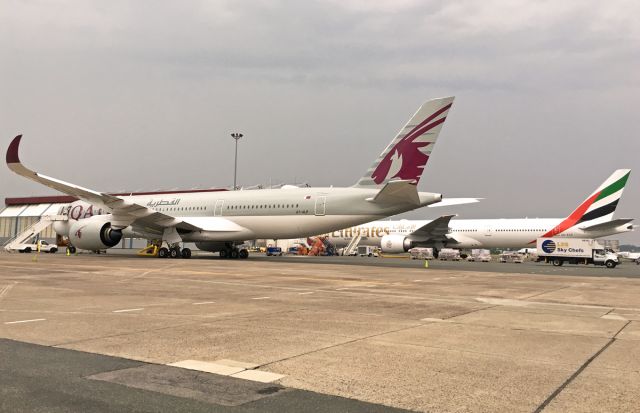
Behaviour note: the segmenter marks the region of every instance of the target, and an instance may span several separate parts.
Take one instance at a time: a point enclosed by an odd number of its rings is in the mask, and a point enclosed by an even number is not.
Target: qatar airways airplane
[[[57,233],[68,236],[73,246],[82,249],[97,250],[115,247],[123,237],[136,237],[168,243],[169,249],[161,247],[159,256],[190,257],[192,252],[188,248],[180,249],[181,242],[195,242],[200,249],[214,252],[219,251],[222,257],[247,258],[248,252],[237,247],[246,240],[264,238],[284,239],[302,237],[330,231],[379,219],[443,201],[440,193],[418,192],[417,186],[453,101],[453,96],[431,100],[423,104],[382,153],[362,178],[352,187],[298,188],[267,189],[228,191],[184,191],[142,194],[125,196],[105,193],[89,189],[32,171],[22,164],[18,155],[21,135],[14,138],[8,149],[6,159],[8,166],[13,172],[66,194],[76,197],[94,211],[103,210],[104,214],[75,219],[70,213],[66,222],[55,223]]]
[[[380,246],[384,252],[395,253],[405,252],[414,247],[432,247],[438,249],[445,247],[464,249],[475,248],[503,248],[507,249],[535,248],[536,239],[545,237],[598,238],[634,230],[633,219],[613,219],[613,215],[630,174],[630,169],[621,169],[616,171],[566,218],[548,219],[451,219],[456,215],[446,215],[433,220],[414,220],[378,221],[326,234],[328,241],[337,247],[345,246],[355,238],[360,237],[359,245]]]

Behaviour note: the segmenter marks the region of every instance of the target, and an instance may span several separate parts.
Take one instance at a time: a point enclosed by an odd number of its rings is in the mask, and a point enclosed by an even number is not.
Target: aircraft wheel
[[[248,258],[249,254],[248,250],[244,249],[241,249],[239,252],[239,258],[244,259]]]
[[[232,249],[230,253],[230,257],[233,259],[237,259],[239,256],[239,251],[236,249]]]
[[[169,251],[167,248],[163,247],[158,250],[158,257],[161,258],[167,258],[169,255]]]
[[[176,258],[180,256],[180,249],[176,247],[177,248],[171,248],[171,250],[169,252],[171,258]]]
[[[190,249],[188,248],[184,248],[183,250],[182,248],[181,254],[182,258],[186,258],[185,259],[191,258],[192,253]]]
[[[222,249],[219,254],[220,258],[224,259],[228,258],[229,254],[227,250],[226,249]]]
[[[71,254],[75,254],[76,252],[76,247],[71,245],[69,248],[69,250]]]

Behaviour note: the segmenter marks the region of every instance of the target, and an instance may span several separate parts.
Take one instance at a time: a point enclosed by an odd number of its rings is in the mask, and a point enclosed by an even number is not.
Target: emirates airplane
[[[453,102],[453,96],[431,100],[423,104],[382,153],[362,178],[350,187],[260,189],[231,191],[184,191],[122,195],[110,194],[89,189],[32,171],[21,163],[18,153],[22,135],[15,137],[9,146],[6,157],[8,167],[17,174],[79,199],[94,211],[103,210],[103,214],[75,220],[69,213],[67,222],[57,222],[55,228],[58,233],[69,237],[71,244],[79,249],[98,250],[114,247],[124,237],[138,237],[167,243],[169,248],[162,247],[158,255],[188,258],[192,254],[188,248],[180,249],[181,242],[195,242],[200,249],[220,253],[221,257],[246,258],[249,252],[237,246],[246,240],[264,238],[282,239],[304,237],[364,223],[443,201],[441,194],[417,191],[417,185]]]
[[[395,253],[405,252],[414,247],[432,247],[438,249],[445,247],[462,249],[477,248],[503,248],[507,249],[535,248],[536,239],[544,237],[596,238],[632,231],[635,225],[630,224],[633,219],[613,219],[613,215],[630,174],[630,169],[621,169],[616,171],[566,218],[548,219],[452,219],[455,215],[442,216],[434,220],[416,220],[378,221],[326,234],[327,240],[336,247],[345,246],[360,237],[359,244],[381,247],[384,252]]]

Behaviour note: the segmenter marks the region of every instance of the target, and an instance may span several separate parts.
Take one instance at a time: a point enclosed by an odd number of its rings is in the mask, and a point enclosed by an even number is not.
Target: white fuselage
[[[182,231],[182,241],[237,241],[264,238],[284,239],[308,236],[366,222],[415,208],[416,204],[381,204],[370,201],[380,189],[348,188],[285,188],[277,189],[169,193],[163,194],[119,196],[123,199],[204,229],[200,231]],[[150,239],[163,235],[140,224],[123,230],[125,236],[137,236]],[[70,221],[87,218],[88,204],[79,202],[72,205],[68,213]],[[419,193],[421,205],[428,205],[441,199],[440,194]]]
[[[420,243],[420,246],[428,246],[462,248],[504,248],[515,249],[531,247],[535,248],[536,239],[542,236],[562,222],[564,219],[535,219],[467,219],[451,220],[449,224],[450,230],[446,237],[449,241],[426,243]],[[400,234],[408,236],[416,230],[431,222],[430,220],[399,220],[395,221],[376,221],[354,227],[332,232],[327,234],[329,241],[337,247],[345,247],[352,238],[358,234],[362,235],[359,245],[365,245],[380,246],[382,237],[391,234]],[[597,238],[628,231],[620,228],[603,231],[592,231],[586,232],[576,226],[554,236],[572,238]]]

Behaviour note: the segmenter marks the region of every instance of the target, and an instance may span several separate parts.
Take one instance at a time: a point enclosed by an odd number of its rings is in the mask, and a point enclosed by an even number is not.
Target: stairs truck
[[[608,268],[615,268],[619,262],[618,256],[612,250],[605,248],[604,242],[593,239],[551,238],[539,238],[537,241],[538,262],[542,261],[553,264],[555,266],[561,266],[566,262],[573,264],[590,264],[606,266]]]

